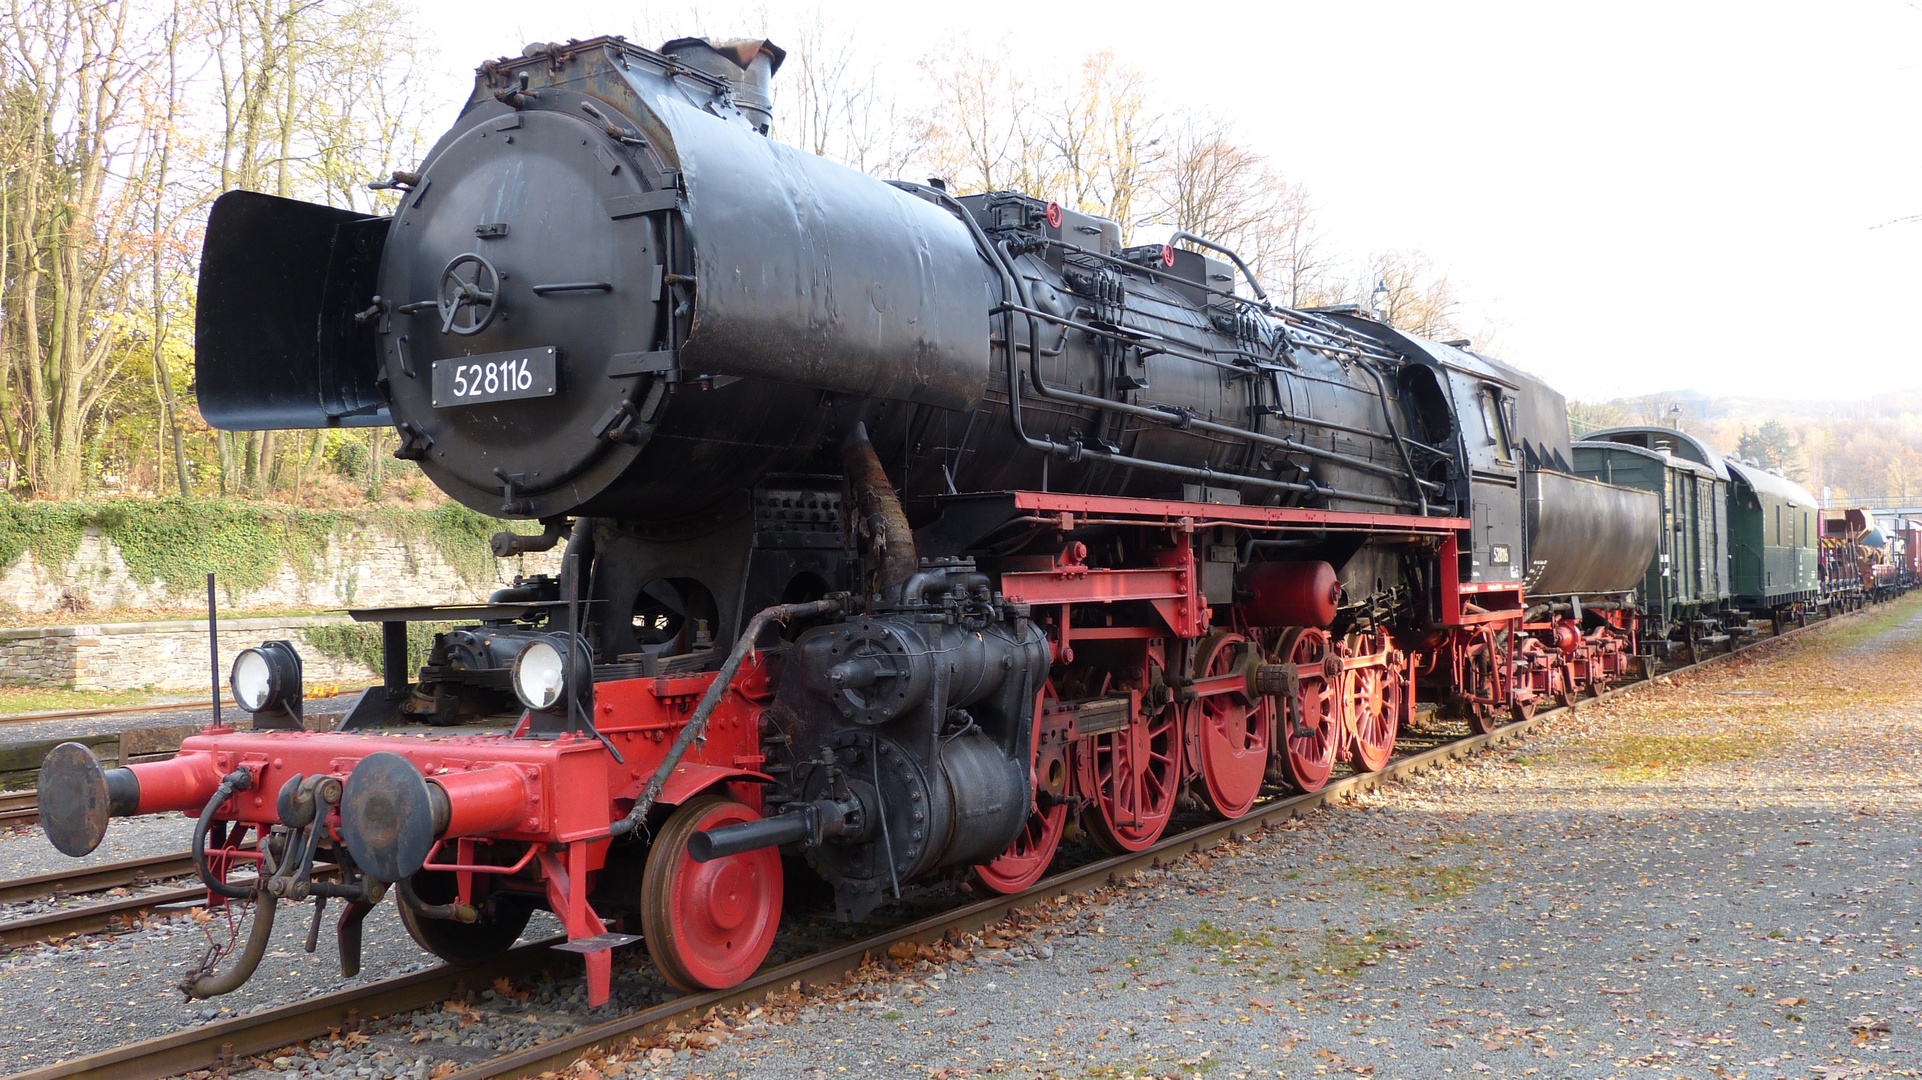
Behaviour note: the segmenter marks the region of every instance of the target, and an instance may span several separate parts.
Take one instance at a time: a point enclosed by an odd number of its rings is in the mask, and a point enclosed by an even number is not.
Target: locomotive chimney
[[[772,116],[771,78],[784,61],[786,51],[763,39],[717,39],[692,37],[675,39],[662,45],[659,51],[690,68],[727,81],[733,89],[733,104],[764,136],[770,131]]]

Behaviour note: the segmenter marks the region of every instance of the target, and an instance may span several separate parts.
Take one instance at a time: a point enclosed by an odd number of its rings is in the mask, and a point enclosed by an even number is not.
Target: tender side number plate
[[[552,396],[556,391],[557,347],[550,347],[494,353],[433,361],[431,404],[440,408],[506,400]]]

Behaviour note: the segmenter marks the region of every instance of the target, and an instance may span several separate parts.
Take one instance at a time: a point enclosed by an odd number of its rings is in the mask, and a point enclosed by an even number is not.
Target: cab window
[[[1495,447],[1498,458],[1505,462],[1512,461],[1514,456],[1500,389],[1484,386],[1479,393],[1480,409],[1488,435],[1489,443]]]

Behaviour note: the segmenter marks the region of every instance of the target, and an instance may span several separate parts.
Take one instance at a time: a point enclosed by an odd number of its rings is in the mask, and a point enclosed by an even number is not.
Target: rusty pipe
[[[627,815],[610,826],[609,835],[614,838],[631,832],[643,822],[669,777],[696,740],[702,737],[709,720],[730,687],[733,679],[764,628],[771,623],[836,613],[843,609],[845,594],[834,594],[819,600],[805,603],[778,605],[760,611],[749,621],[685,725]]]
[[[868,436],[864,423],[857,422],[844,440],[841,451],[843,464],[856,502],[858,527],[867,530],[871,565],[875,573],[874,592],[886,603],[892,604],[901,602],[903,587],[918,569],[919,563],[911,528],[907,520],[904,508]]]
[[[247,982],[256,970],[271,940],[277,899],[261,888],[254,896],[256,912],[249,936],[241,954],[233,966],[223,973],[197,972],[179,984],[179,988],[193,998],[203,999],[231,992]]]
[[[473,906],[456,902],[442,904],[430,904],[422,900],[414,890],[411,878],[403,878],[395,885],[398,899],[418,916],[470,924],[479,922],[479,910]]]
[[[248,899],[254,896],[260,884],[272,876],[266,865],[270,857],[264,845],[260,848],[262,862],[256,885],[244,887],[232,885],[214,875],[207,857],[206,842],[215,816],[220,806],[235,794],[253,787],[252,774],[245,769],[236,769],[223,778],[202,809],[192,835],[190,850],[197,874],[211,894],[233,899]]]

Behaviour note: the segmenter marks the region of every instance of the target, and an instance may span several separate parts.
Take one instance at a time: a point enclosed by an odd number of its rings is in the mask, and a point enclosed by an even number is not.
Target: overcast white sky
[[[1905,0],[1834,0],[1828,3],[1115,3],[946,4],[845,0],[819,5],[834,22],[856,27],[895,86],[913,83],[913,58],[960,33],[990,44],[1005,35],[1024,64],[1069,66],[1102,47],[1156,76],[1165,103],[1232,118],[1241,136],[1309,190],[1325,235],[1346,249],[1417,248],[1447,270],[1468,303],[1465,326],[1498,325],[1500,353],[1582,399],[1678,389],[1788,397],[1859,398],[1881,389],[1922,386],[1922,351],[1913,328],[1922,285],[1922,220],[1875,227],[1922,211],[1922,6]],[[418,0],[451,106],[464,97],[474,64],[536,41],[622,32],[651,47],[638,25],[689,25],[688,33],[773,36],[801,5],[738,3],[615,5],[602,0]]]

